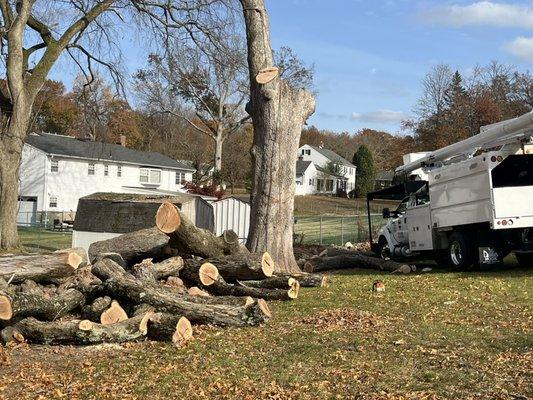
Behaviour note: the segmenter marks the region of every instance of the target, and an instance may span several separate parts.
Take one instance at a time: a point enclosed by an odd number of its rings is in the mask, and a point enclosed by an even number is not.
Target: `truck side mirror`
[[[385,219],[389,219],[391,217],[390,210],[389,208],[383,208],[382,213],[383,218]]]

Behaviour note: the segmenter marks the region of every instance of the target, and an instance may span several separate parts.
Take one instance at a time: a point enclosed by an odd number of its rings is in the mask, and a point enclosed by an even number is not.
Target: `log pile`
[[[76,344],[117,343],[145,339],[171,341],[181,346],[192,338],[194,324],[204,324],[224,327],[239,327],[256,326],[266,323],[271,316],[267,300],[296,300],[301,286],[315,287],[325,285],[325,279],[322,275],[303,273],[296,275],[275,274],[275,266],[268,253],[252,254],[239,242],[236,233],[229,231],[218,237],[210,232],[196,227],[172,203],[162,203],[154,217],[155,227],[124,234],[114,238],[92,244],[87,255],[83,249],[69,249],[47,255],[26,255],[0,258],[0,341],[5,342],[22,342],[52,344]]]

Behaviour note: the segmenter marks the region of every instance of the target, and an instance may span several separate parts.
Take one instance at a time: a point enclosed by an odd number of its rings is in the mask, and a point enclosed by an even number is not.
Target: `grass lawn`
[[[473,398],[524,399],[533,397],[533,329],[531,292],[533,288],[532,272],[509,265],[505,268],[469,273],[437,271],[402,276],[355,270],[332,276],[329,287],[302,290],[300,298],[292,302],[270,304],[274,317],[266,326],[243,329],[195,328],[195,339],[184,348],[158,343],[140,343],[121,346],[68,347],[26,346],[0,349],[0,398],[9,399],[43,398],[96,399],[110,398],[123,399],[256,399],[437,398],[460,399]],[[374,279],[383,279],[387,291],[378,294],[370,291]]]
[[[21,242],[24,247],[31,251],[54,251],[60,249],[71,247],[72,239],[72,232],[60,232],[48,230],[41,228],[35,228],[19,227],[18,229]]]

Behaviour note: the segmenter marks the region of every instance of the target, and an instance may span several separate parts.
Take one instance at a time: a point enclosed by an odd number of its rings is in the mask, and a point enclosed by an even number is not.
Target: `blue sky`
[[[485,65],[493,60],[516,65],[519,70],[533,69],[533,0],[505,2],[490,1],[380,0],[266,0],[269,13],[274,47],[289,46],[306,62],[315,65],[316,90],[318,91],[316,112],[309,122],[322,129],[353,132],[365,127],[386,130],[392,133],[400,132],[400,120],[410,117],[420,95],[421,81],[432,66],[441,63],[449,64],[466,76],[476,64]],[[145,62],[146,48],[126,35],[123,40],[126,48],[124,54],[126,73],[130,75]],[[50,77],[71,82],[73,71],[68,72],[62,62]]]

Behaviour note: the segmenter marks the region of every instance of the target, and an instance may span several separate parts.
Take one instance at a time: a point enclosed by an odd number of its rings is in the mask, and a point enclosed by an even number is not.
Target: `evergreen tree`
[[[369,149],[365,146],[361,145],[353,157],[353,164],[357,167],[356,172],[355,195],[357,197],[362,197],[374,189],[376,174],[372,155]]]

